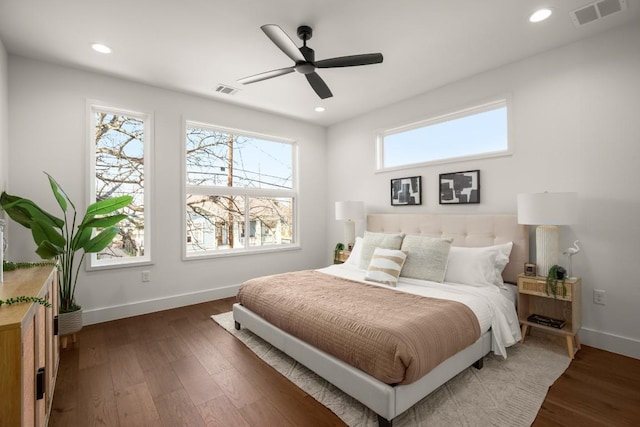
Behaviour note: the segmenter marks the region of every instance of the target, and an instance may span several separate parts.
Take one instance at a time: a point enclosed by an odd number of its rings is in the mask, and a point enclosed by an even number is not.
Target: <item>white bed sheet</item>
[[[507,357],[506,348],[520,341],[521,335],[518,319],[513,300],[502,293],[498,287],[479,287],[450,283],[440,283],[401,277],[395,289],[401,291],[418,295],[455,301],[463,303],[472,310],[478,319],[482,334],[492,328],[492,345],[491,350],[496,354]],[[317,270],[328,274],[377,286],[388,287],[379,283],[363,280],[367,271],[351,264],[336,264]]]
[[[517,302],[518,288],[517,286],[506,282],[504,283],[505,287],[504,289],[500,289],[501,294],[507,298],[513,303],[517,310]]]

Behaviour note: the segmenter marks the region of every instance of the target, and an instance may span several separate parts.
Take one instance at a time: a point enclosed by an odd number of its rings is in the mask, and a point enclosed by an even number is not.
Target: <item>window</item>
[[[152,149],[151,118],[149,114],[140,113],[99,106],[90,105],[90,161],[91,165],[90,180],[90,202],[123,195],[133,195],[133,202],[121,211],[129,217],[119,223],[120,232],[109,247],[97,254],[91,254],[89,267],[122,266],[150,262],[150,226],[149,202],[150,194],[149,181]]]
[[[295,210],[296,193],[295,180],[295,144],[289,141],[192,122],[186,122],[185,149],[186,208],[185,221],[185,258],[219,254],[248,253],[292,247],[296,245]]]
[[[416,123],[382,132],[378,138],[378,170],[391,169],[420,164],[509,154],[507,115],[507,100],[501,100]]]

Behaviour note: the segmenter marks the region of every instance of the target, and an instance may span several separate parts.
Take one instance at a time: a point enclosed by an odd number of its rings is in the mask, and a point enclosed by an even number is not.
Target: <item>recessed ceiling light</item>
[[[111,48],[103,44],[99,43],[95,43],[91,45],[92,49],[100,53],[107,54],[111,53]]]
[[[552,10],[548,8],[542,8],[535,11],[535,12],[530,15],[529,20],[530,22],[535,23],[543,21],[550,17],[552,13]]]
[[[325,110],[325,108],[320,106],[318,108],[317,106],[314,110],[317,112],[324,112]]]

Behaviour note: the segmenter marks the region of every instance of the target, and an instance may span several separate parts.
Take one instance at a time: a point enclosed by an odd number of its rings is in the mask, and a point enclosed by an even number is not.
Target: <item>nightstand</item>
[[[567,348],[569,356],[573,359],[575,351],[580,350],[580,344],[578,332],[581,327],[581,278],[566,279],[565,283],[566,289],[566,295],[562,296],[562,287],[559,280],[556,297],[545,292],[545,286],[546,278],[537,276],[526,276],[521,273],[518,277],[518,317],[522,327],[522,344],[524,341],[529,328],[538,328],[549,333],[566,337]],[[532,314],[536,314],[566,321],[564,327],[560,329],[526,320]]]
[[[351,252],[346,250],[342,250],[335,254],[334,255],[334,264],[341,264],[345,262],[349,257],[351,253]]]

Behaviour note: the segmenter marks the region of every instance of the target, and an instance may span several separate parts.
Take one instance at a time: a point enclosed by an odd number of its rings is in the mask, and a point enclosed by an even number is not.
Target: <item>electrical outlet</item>
[[[150,271],[142,271],[142,279],[141,277],[142,282],[149,282],[150,280]]]
[[[606,292],[603,290],[594,290],[593,293],[593,300],[594,304],[605,305],[606,305]]]

